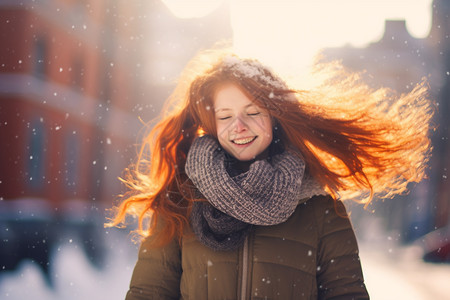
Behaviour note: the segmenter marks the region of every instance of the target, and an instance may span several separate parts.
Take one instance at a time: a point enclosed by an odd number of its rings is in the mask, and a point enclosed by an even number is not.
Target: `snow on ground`
[[[360,247],[360,255],[367,288],[372,300],[408,299],[409,300],[450,300],[450,264],[442,264],[426,263],[421,260],[422,251],[414,247],[399,247],[394,245],[378,244],[362,244]]]
[[[395,231],[390,232],[382,229],[383,220],[375,215],[365,215],[365,218],[359,221],[353,220],[354,227],[356,230],[360,251],[360,257],[366,284],[369,293],[372,300],[395,300],[399,299],[418,300],[450,300],[450,264],[446,263],[428,263],[421,260],[424,254],[423,249],[416,245],[403,245],[399,243],[401,235]]]
[[[77,242],[68,242],[58,247],[51,261],[50,274],[55,288],[51,288],[47,285],[43,274],[37,265],[29,261],[25,261],[14,271],[0,272],[0,299],[19,300],[27,299],[44,300],[106,299],[111,300],[125,298],[132,272],[137,256],[137,246],[131,243],[127,235],[113,231],[107,235],[111,236],[107,240],[107,256],[102,267],[98,268],[92,265]]]
[[[104,300],[124,299],[137,255],[137,247],[130,242],[130,238],[127,235],[113,231],[109,233],[107,257],[103,267],[97,268],[92,265],[76,242],[68,242],[60,246],[54,255],[51,265],[51,276],[54,281],[54,289],[47,286],[43,274],[37,266],[30,262],[24,262],[14,271],[0,273],[0,299],[11,300],[34,299],[39,300],[106,299]],[[425,263],[421,259],[421,252],[417,248],[409,247],[400,247],[392,240],[386,238],[382,240],[363,241],[360,246],[362,264],[368,290],[373,300],[405,299],[412,300],[443,300],[450,299],[450,265]]]

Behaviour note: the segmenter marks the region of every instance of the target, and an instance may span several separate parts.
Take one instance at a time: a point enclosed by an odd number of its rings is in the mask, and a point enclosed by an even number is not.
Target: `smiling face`
[[[267,149],[272,141],[272,122],[270,117],[268,111],[255,105],[247,95],[239,88],[233,84],[228,84],[218,88],[214,97],[214,101],[215,119],[218,139],[221,146],[230,154],[239,160],[244,161],[252,160]]]

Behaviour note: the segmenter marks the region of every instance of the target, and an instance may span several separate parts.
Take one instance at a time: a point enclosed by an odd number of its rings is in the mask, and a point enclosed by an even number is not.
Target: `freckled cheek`
[[[230,122],[220,122],[220,123],[216,125],[217,135],[219,137],[228,138],[228,137],[233,130],[234,128],[234,123]]]
[[[216,125],[217,135],[220,143],[223,139],[223,141],[227,141],[228,139],[228,130],[226,130],[226,126],[224,126]]]
[[[271,133],[264,133],[264,138],[263,145],[264,143],[267,147],[272,141],[273,137]]]
[[[262,135],[267,138],[272,138],[272,131],[271,120],[267,118],[259,118],[252,120],[248,123],[249,125],[253,130],[254,131],[259,133],[259,135]]]

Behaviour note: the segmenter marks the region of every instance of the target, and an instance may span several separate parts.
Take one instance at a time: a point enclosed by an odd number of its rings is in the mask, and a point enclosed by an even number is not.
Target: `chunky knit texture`
[[[194,184],[207,200],[215,207],[226,214],[244,222],[257,225],[273,225],[285,222],[294,211],[301,197],[301,186],[305,168],[304,160],[287,150],[271,158],[271,163],[267,160],[258,160],[252,163],[248,171],[232,178],[225,169],[224,159],[225,155],[218,143],[213,137],[206,135],[196,139],[191,146],[187,159],[185,169],[187,174]]]
[[[220,211],[207,202],[196,202],[193,206],[190,217],[191,225],[194,233],[200,242],[209,247],[215,250],[222,251],[227,251],[236,249],[243,244],[245,237],[247,236],[252,225],[238,220]]]
[[[322,187],[312,178],[306,175],[303,179],[305,165],[302,160],[293,154],[275,147],[270,147],[270,157],[266,160],[247,162],[250,166],[247,172],[235,168],[237,160],[231,157],[220,148],[216,140],[209,136],[205,136],[195,140],[188,155],[186,166],[186,172],[201,193],[200,197],[204,197],[210,202],[195,202],[192,209],[190,219],[192,228],[199,241],[205,245],[215,250],[226,251],[237,249],[243,242],[253,224],[264,225],[273,225],[286,221],[298,204],[304,202],[312,196],[326,194]],[[272,189],[281,189],[276,192]]]

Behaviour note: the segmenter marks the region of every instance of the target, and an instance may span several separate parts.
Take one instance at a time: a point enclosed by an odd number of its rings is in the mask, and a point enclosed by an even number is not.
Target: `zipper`
[[[240,297],[241,300],[245,300],[246,298],[248,281],[249,261],[249,236],[248,234],[244,241],[243,249],[242,253],[243,257],[242,263],[243,261],[242,268],[242,275]]]

